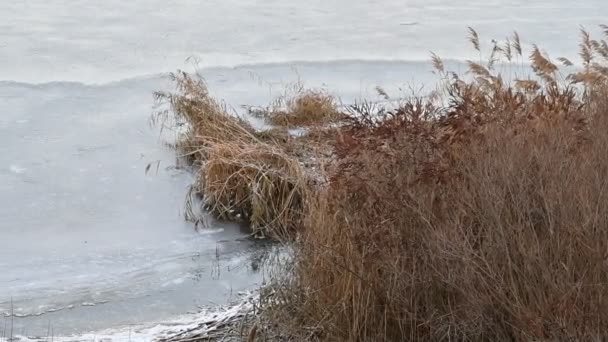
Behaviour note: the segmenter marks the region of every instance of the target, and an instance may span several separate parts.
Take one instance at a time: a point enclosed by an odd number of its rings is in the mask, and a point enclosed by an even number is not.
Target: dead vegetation
[[[563,77],[557,65],[535,47],[529,58],[536,75],[508,83],[494,68],[495,63],[524,56],[517,34],[503,44],[493,46],[488,64],[469,61],[469,74],[461,76],[445,70],[441,58],[434,57],[434,65],[446,84],[432,99],[415,99],[394,110],[371,113],[364,107],[351,108],[356,113],[343,128],[335,145],[336,159],[328,187],[311,201],[306,219],[306,229],[298,245],[292,273],[283,281],[272,318],[300,338],[337,341],[426,340],[600,340],[608,336],[608,263],[608,202],[605,197],[608,178],[608,111],[605,42],[592,40],[583,32],[584,68]],[[472,30],[470,39],[475,49],[480,49],[479,36]]]
[[[279,147],[262,143],[240,145],[232,142],[225,142],[212,145],[208,151],[208,156],[197,182],[197,190],[204,195],[206,204],[210,206],[211,212],[224,219],[245,218],[250,222],[252,232],[257,235],[275,237],[287,237],[300,223],[303,207],[307,194],[307,178],[297,160],[286,155]]]
[[[278,127],[294,128],[325,127],[342,122],[346,118],[346,114],[339,109],[339,103],[337,99],[326,91],[319,89],[306,89],[302,83],[299,82],[287,87],[284,94],[276,98],[270,106],[249,112],[255,116],[263,118],[271,125]]]
[[[233,220],[242,220],[249,223],[254,235],[278,238],[291,233],[300,223],[310,181],[308,175],[304,173],[300,160],[285,153],[285,147],[292,138],[282,130],[255,131],[246,120],[228,111],[226,107],[211,96],[203,79],[182,72],[173,76],[178,90],[174,93],[156,93],[156,99],[161,104],[168,104],[170,109],[156,113],[156,121],[166,121],[173,114],[186,129],[178,140],[176,146],[182,157],[199,167],[198,178],[191,191],[202,198],[203,206],[219,218]],[[187,218],[194,221],[198,220],[191,205],[193,201],[187,201]]]
[[[298,94],[285,100],[286,109],[277,108],[272,110],[269,114],[268,118],[270,123],[277,126],[292,127],[325,126],[329,124],[338,122],[346,117],[338,109],[337,103],[335,98],[323,91],[307,90],[301,90]]]
[[[361,341],[404,340],[601,340],[608,337],[608,157],[608,44],[582,31],[580,69],[564,57],[554,61],[536,46],[525,56],[518,34],[491,45],[485,62],[469,61],[466,76],[446,70],[442,59],[433,55],[433,64],[443,83],[430,97],[412,99],[391,110],[364,105],[350,106],[348,117],[341,117],[333,130],[311,130],[304,145],[322,152],[324,163],[304,164],[297,139],[282,131],[259,133],[241,121],[197,121],[209,106],[207,100],[191,108],[190,97],[180,97],[176,107],[173,95],[163,94],[175,111],[192,112],[184,115],[193,126],[186,138],[203,164],[198,190],[206,194],[219,214],[229,212],[237,203],[251,217],[254,203],[261,203],[262,213],[254,221],[299,232],[294,255],[285,275],[273,288],[273,301],[264,314],[275,327],[299,340]],[[496,66],[527,58],[535,75],[512,79]],[[308,171],[314,165],[328,181],[312,187]],[[479,35],[471,28],[469,39],[474,49],[483,52]],[[280,126],[309,125],[292,118],[277,122]],[[214,134],[218,126],[230,134]],[[204,125],[214,125],[207,134]],[[608,38],[608,27],[601,27]]]

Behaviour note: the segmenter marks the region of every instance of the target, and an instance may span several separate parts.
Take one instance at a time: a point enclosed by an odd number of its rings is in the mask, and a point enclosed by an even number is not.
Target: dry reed
[[[518,34],[501,44],[495,43],[487,64],[469,61],[469,74],[465,77],[446,71],[440,57],[433,56],[433,63],[445,82],[438,100],[415,99],[392,111],[373,113],[363,106],[351,108],[356,114],[342,128],[335,145],[336,158],[328,187],[310,200],[305,232],[297,245],[290,274],[277,287],[278,299],[270,317],[299,338],[337,341],[468,340],[604,340],[608,335],[608,202],[605,197],[608,180],[608,92],[604,41],[594,41],[584,32],[581,46],[584,68],[564,77],[551,59],[534,46],[529,59],[536,76],[507,83],[494,68],[495,63],[524,56]],[[470,29],[470,42],[480,52],[479,34]]]
[[[341,122],[345,118],[345,114],[338,109],[338,102],[335,97],[323,90],[306,89],[301,83],[297,83],[286,91],[283,95],[274,100],[272,106],[260,114],[272,125],[283,127],[296,127],[325,126]]]
[[[582,31],[580,53],[583,67],[568,74],[535,45],[528,56],[534,75],[507,81],[496,65],[526,58],[519,35],[515,33],[504,42],[494,42],[485,61],[469,61],[466,76],[447,71],[441,58],[433,54],[432,63],[444,83],[432,97],[411,100],[392,110],[364,104],[349,106],[350,116],[334,115],[335,103],[321,94],[295,101],[270,121],[286,127],[340,123],[338,128],[313,130],[303,141],[280,130],[255,132],[246,122],[231,115],[209,95],[204,84],[183,74],[177,77],[178,94],[158,94],[191,126],[180,148],[202,164],[197,187],[218,217],[246,216],[256,228],[280,237],[293,236],[293,230],[300,231],[285,275],[272,287],[272,299],[263,314],[274,327],[298,340],[361,341],[444,340],[602,340],[608,337],[608,249],[608,99],[608,44]],[[299,148],[313,140],[329,165],[320,171],[329,181],[315,188],[299,153],[310,156],[311,150]],[[468,39],[482,56],[480,35],[470,28]],[[557,58],[564,67],[573,67],[572,60]],[[334,141],[331,152],[326,149],[330,138]],[[601,27],[608,38],[608,27]]]
[[[280,131],[272,130],[261,132],[255,131],[244,118],[228,112],[226,107],[211,96],[203,79],[181,72],[172,76],[178,90],[174,93],[166,92],[155,94],[159,104],[167,104],[170,109],[157,113],[156,120],[163,122],[174,116],[186,129],[175,145],[183,158],[198,166],[198,178],[192,189],[193,193],[198,194],[203,200],[202,205],[219,218],[249,222],[253,235],[277,238],[293,233],[301,220],[303,205],[308,192],[309,180],[302,168],[299,160],[285,153],[284,147],[289,137]],[[199,218],[194,214],[193,201],[188,197],[186,214],[187,218],[195,221]]]

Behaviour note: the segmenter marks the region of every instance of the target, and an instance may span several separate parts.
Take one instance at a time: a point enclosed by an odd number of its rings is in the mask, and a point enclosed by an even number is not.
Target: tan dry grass
[[[301,166],[297,160],[289,157],[279,147],[261,143],[241,145],[229,142],[212,144],[208,151],[209,156],[201,172],[197,185],[198,191],[204,194],[205,202],[210,206],[211,212],[224,219],[244,218],[249,220],[253,234],[277,238],[286,238],[293,235],[294,231],[300,226],[303,208],[305,203],[309,184]]]
[[[292,94],[286,94],[276,100],[274,106],[265,115],[269,123],[276,126],[285,127],[296,127],[325,126],[333,123],[337,123],[344,119],[345,115],[338,109],[338,103],[336,99],[325,91],[305,89],[300,85]]]
[[[161,123],[173,118],[177,119],[181,124],[186,125],[186,132],[177,140],[177,147],[182,157],[186,157],[191,161],[201,161],[206,159],[206,151],[209,144],[225,141],[237,142],[245,144],[258,142],[254,130],[247,121],[228,111],[227,107],[211,95],[203,78],[199,76],[191,76],[184,72],[179,72],[170,76],[176,87],[176,92],[155,92],[156,101],[161,105],[168,105],[169,109],[157,112],[153,119]]]
[[[253,234],[275,238],[280,238],[292,233],[300,225],[302,212],[309,186],[309,177],[302,168],[298,159],[287,154],[284,148],[291,138],[282,130],[255,131],[246,120],[228,112],[225,106],[211,96],[203,79],[181,72],[173,76],[178,90],[174,93],[157,93],[156,97],[160,103],[169,105],[169,110],[157,114],[157,121],[167,120],[172,115],[186,124],[187,130],[177,143],[178,151],[192,163],[198,165],[198,179],[192,189],[203,198],[203,205],[219,218],[249,222]],[[186,218],[197,220],[191,207],[193,201],[187,201]]]

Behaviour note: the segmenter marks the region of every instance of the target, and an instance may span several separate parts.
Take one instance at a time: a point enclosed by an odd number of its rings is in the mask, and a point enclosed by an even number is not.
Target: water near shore
[[[264,248],[247,239],[241,226],[216,222],[198,232],[182,219],[181,210],[191,175],[175,167],[175,152],[163,145],[172,136],[160,136],[157,128],[149,127],[153,91],[172,88],[162,73],[184,67],[193,70],[186,58],[196,56],[212,91],[237,110],[243,105],[264,105],[288,83],[301,79],[309,86],[327,88],[348,103],[363,97],[374,99],[377,84],[396,96],[409,85],[432,84],[435,78],[425,60],[430,49],[450,60],[469,58],[464,38],[467,25],[474,26],[485,38],[501,38],[517,28],[528,43],[539,42],[555,57],[575,50],[575,29],[582,24],[591,28],[605,20],[608,4],[596,0],[579,4],[563,1],[439,1],[331,2],[269,1],[262,4],[240,0],[214,1],[54,1],[30,0],[0,3],[0,179],[0,313],[8,314],[13,300],[16,333],[45,335],[50,322],[56,335],[74,334],[149,322],[161,322],[215,303],[225,303],[238,291],[258,287],[264,279],[256,268]],[[144,170],[149,163],[154,163],[147,175]]]

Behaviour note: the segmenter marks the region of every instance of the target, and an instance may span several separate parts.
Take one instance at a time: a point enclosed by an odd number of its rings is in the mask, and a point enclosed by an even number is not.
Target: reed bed
[[[579,46],[581,61],[577,66],[567,58],[552,59],[535,45],[527,54],[517,33],[501,42],[492,42],[484,55],[484,42],[472,28],[467,39],[483,59],[468,62],[468,73],[461,75],[446,69],[439,55],[431,58],[441,84],[431,96],[404,101],[396,108],[380,108],[364,105],[351,105],[331,129],[308,136],[325,154],[324,162],[315,164],[325,182],[311,182],[308,167],[297,154],[296,139],[288,136],[270,139],[240,121],[209,121],[191,130],[185,141],[196,142],[194,151],[206,161],[201,169],[200,192],[209,191],[220,213],[229,212],[236,202],[252,217],[254,203],[263,203],[255,222],[276,224],[292,234],[275,234],[290,237],[294,254],[272,286],[273,299],[262,310],[266,322],[293,340],[356,341],[451,340],[467,341],[602,340],[608,337],[608,131],[608,26],[601,27],[605,39],[595,40],[583,29]],[[534,74],[516,77],[508,69],[519,65],[527,60]],[[235,137],[216,136],[214,129],[225,124]],[[193,126],[203,115],[184,114]],[[285,121],[281,126],[303,125],[302,121]],[[196,108],[219,108],[204,101]],[[215,125],[206,133],[202,126]]]

